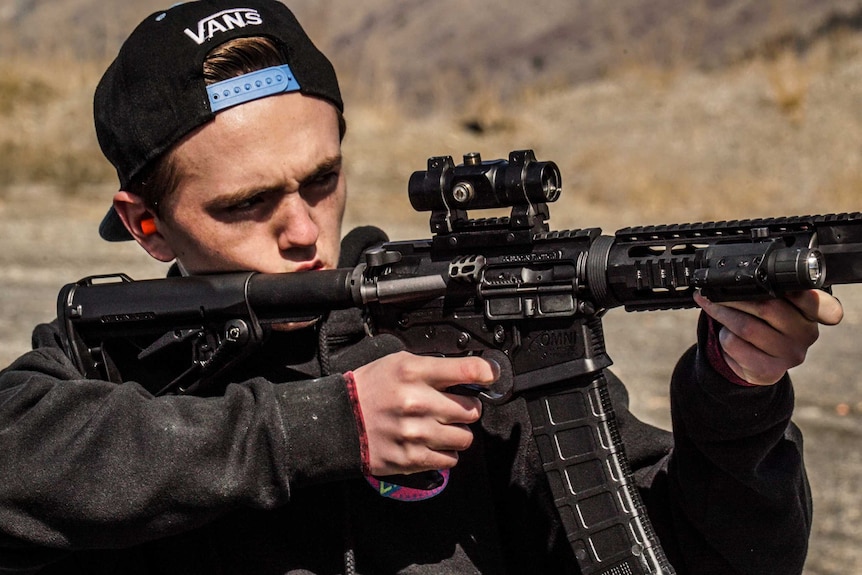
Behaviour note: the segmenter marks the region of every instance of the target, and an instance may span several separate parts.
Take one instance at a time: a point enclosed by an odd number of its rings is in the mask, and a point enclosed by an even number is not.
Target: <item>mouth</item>
[[[318,260],[299,265],[293,270],[298,272],[303,271],[317,271],[322,270],[327,268],[324,263]]]

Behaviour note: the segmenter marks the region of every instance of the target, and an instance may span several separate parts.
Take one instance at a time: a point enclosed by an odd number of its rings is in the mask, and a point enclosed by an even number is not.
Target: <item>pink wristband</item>
[[[368,439],[360,404],[359,403],[355,380],[353,372],[349,371],[343,374],[346,382],[348,394],[351,403],[359,438],[362,472],[365,476],[370,474],[370,458],[368,446]]]

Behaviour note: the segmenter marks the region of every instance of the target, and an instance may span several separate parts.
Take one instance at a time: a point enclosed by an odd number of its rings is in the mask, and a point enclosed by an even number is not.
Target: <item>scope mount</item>
[[[561,192],[561,177],[558,167],[552,162],[538,162],[532,149],[510,152],[508,160],[483,161],[479,153],[464,154],[464,163],[456,166],[451,156],[429,157],[427,170],[414,172],[409,181],[409,197],[415,211],[431,211],[429,223],[435,249],[443,250],[459,248],[530,244],[535,234],[548,231],[549,203],[557,200]],[[469,218],[468,210],[501,208],[510,207],[511,211],[508,217]]]

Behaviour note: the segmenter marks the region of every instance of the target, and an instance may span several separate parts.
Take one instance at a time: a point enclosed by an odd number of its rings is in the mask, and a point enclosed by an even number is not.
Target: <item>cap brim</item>
[[[133,239],[115,210],[112,206],[104,217],[99,227],[99,233],[102,238],[108,241],[116,242],[121,241],[128,241]]]

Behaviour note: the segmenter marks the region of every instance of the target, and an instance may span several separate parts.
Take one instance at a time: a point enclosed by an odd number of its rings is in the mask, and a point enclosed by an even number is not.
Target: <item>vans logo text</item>
[[[226,10],[210,16],[198,22],[196,33],[188,28],[184,29],[185,34],[193,40],[199,45],[212,38],[216,33],[229,31],[238,28],[242,28],[248,25],[258,25],[262,24],[262,19],[259,13],[255,9],[239,8],[237,9]]]

